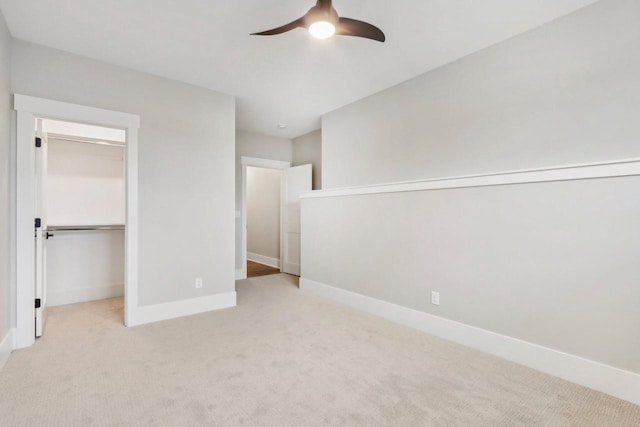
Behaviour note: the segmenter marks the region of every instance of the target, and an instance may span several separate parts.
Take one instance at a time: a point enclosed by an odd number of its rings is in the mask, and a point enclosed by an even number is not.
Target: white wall
[[[302,283],[306,279],[495,332],[640,374],[640,311],[640,228],[640,179],[634,177],[548,183],[303,200]],[[629,0],[604,0],[571,15],[331,113],[323,118],[323,188],[330,188],[483,173],[640,157],[640,84],[640,25],[640,2]],[[441,307],[430,305],[429,292],[441,291]],[[563,371],[570,375],[580,359],[573,358]],[[628,374],[629,382],[640,388],[638,377]]]
[[[247,249],[248,253],[273,259],[275,265],[280,259],[280,213],[281,191],[281,171],[272,169],[253,167],[247,167]],[[265,262],[256,260],[258,262]]]
[[[322,130],[316,130],[316,131],[303,135],[293,140],[293,166],[312,164],[313,186],[312,185],[313,190],[317,190],[322,189]]]
[[[235,183],[236,195],[236,212],[242,212],[242,173],[241,156],[292,162],[292,142],[290,139],[274,137],[256,133],[238,130],[236,133],[236,158],[235,167],[236,179]],[[237,270],[242,269],[242,226],[243,222],[241,217],[237,217],[235,223],[235,266]]]
[[[579,163],[621,159],[640,156],[640,123],[637,112],[640,107],[640,55],[640,25],[636,24],[640,11],[640,2],[633,0],[603,0],[570,15],[328,114],[323,119],[323,188],[340,187]]]
[[[46,201],[48,225],[94,225],[125,224],[124,147],[119,147],[66,141],[50,138],[48,145],[48,168]]]
[[[196,87],[80,57],[60,51],[15,40],[12,46],[12,90],[18,93],[141,115],[139,143],[139,303],[143,306],[206,296],[234,291],[233,249],[234,245],[234,148],[235,102],[233,97]],[[195,289],[195,277],[204,277],[203,289]]]
[[[55,237],[48,239],[47,244],[47,306],[53,306],[116,297],[124,295],[124,250],[125,246],[124,231],[120,230],[111,230],[107,231],[88,231],[54,232]]]
[[[10,173],[11,143],[11,110],[12,106],[10,93],[10,36],[3,16],[0,11],[0,344],[12,327],[12,315],[13,311],[11,302],[13,298],[13,294],[10,284],[10,237],[11,233],[10,218],[10,193],[11,177]],[[0,349],[0,368],[3,361],[2,349]]]

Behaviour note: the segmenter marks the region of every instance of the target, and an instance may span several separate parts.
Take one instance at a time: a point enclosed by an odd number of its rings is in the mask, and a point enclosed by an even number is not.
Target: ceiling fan
[[[339,17],[335,9],[332,5],[332,0],[317,0],[316,5],[309,10],[304,16],[292,22],[277,28],[261,32],[250,34],[255,35],[267,36],[281,34],[297,28],[306,28],[313,37],[320,39],[325,39],[335,35],[339,35],[352,36],[366,38],[382,42],[386,40],[385,34],[377,27],[368,23],[348,18]]]

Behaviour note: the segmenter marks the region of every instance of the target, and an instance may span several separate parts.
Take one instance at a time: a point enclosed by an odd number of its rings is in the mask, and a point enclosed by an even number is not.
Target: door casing
[[[291,167],[291,162],[241,156],[242,176],[241,216],[242,220],[241,230],[242,258],[242,266],[235,279],[247,279],[247,199],[247,167],[257,167],[280,170],[281,171]],[[280,256],[282,261],[282,213],[281,216],[281,247]],[[280,201],[283,196],[281,190]]]
[[[15,269],[12,274],[16,286],[15,349],[31,346],[35,341],[34,319],[35,283],[34,257],[35,171],[35,119],[41,118],[83,123],[126,130],[126,147],[125,151],[126,173],[125,290],[125,325],[135,324],[135,317],[138,307],[138,133],[141,118],[137,115],[23,95],[14,94],[14,109],[17,113],[16,130],[15,235],[12,236],[12,244],[15,249]]]

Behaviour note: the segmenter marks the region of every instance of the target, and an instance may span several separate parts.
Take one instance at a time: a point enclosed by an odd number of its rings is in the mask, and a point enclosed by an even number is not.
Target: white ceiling
[[[312,39],[305,30],[299,29],[279,36],[267,37],[249,36],[249,33],[268,29],[287,23],[301,16],[314,4],[313,0],[0,0],[0,7],[14,37],[115,64],[197,85],[237,96],[237,126],[242,129],[291,138],[319,128],[321,115],[520,33],[595,2],[590,0],[334,0],[334,5],[341,16],[368,21],[382,28],[388,37],[385,44],[358,38],[338,37],[323,41]],[[277,129],[280,122],[289,124],[285,130]]]

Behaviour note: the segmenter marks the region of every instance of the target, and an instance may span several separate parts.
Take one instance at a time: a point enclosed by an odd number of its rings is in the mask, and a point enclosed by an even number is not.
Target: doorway
[[[126,208],[125,185],[125,158],[126,134],[124,130],[94,126],[85,124],[36,118],[36,134],[40,141],[36,145],[36,216],[40,223],[36,227],[36,338],[44,334],[47,308],[85,302],[114,298],[111,305],[123,308],[125,247],[125,216]]]
[[[277,169],[263,168],[247,166],[247,190],[246,194],[247,216],[247,278],[279,273],[281,266],[281,234],[280,230],[281,224],[281,187],[282,171]]]
[[[258,262],[258,266],[252,265],[256,270],[277,269],[273,273],[278,271],[295,275],[300,275],[300,194],[312,190],[312,164],[291,167],[291,162],[245,157],[241,157],[242,171],[242,225],[241,229],[242,239],[242,278],[248,278],[248,262]],[[262,184],[266,181],[279,183],[279,208],[278,218],[280,222],[278,238],[270,237],[255,247],[270,247],[270,256],[248,251],[249,216],[248,207],[248,186],[251,174],[255,178],[255,182]],[[269,198],[264,205],[273,205],[273,198],[278,196],[277,191],[270,185]],[[273,235],[273,213],[271,212],[269,221],[256,221],[256,224],[268,223],[271,230],[270,234]],[[258,194],[266,190],[261,186],[255,189]],[[279,252],[272,249],[279,243]],[[260,216],[260,212],[253,212],[254,216]],[[272,255],[279,254],[279,259]]]
[[[16,261],[15,265],[16,295],[16,321],[15,348],[27,347],[35,343],[36,329],[45,325],[47,303],[46,274],[46,233],[80,232],[82,230],[49,230],[46,223],[46,212],[41,211],[47,205],[42,202],[40,191],[46,193],[42,163],[46,157],[40,148],[47,137],[41,121],[50,120],[107,128],[125,134],[126,146],[119,149],[124,157],[125,212],[120,224],[76,224],[76,226],[103,225],[126,227],[125,230],[101,230],[105,232],[119,231],[124,233],[124,325],[135,324],[135,317],[138,309],[137,296],[137,223],[138,219],[137,198],[137,153],[139,117],[135,115],[15,94],[14,99],[14,108],[17,112],[16,141],[16,224],[15,233]],[[110,141],[108,137],[94,139]],[[75,224],[57,224],[63,226]]]

